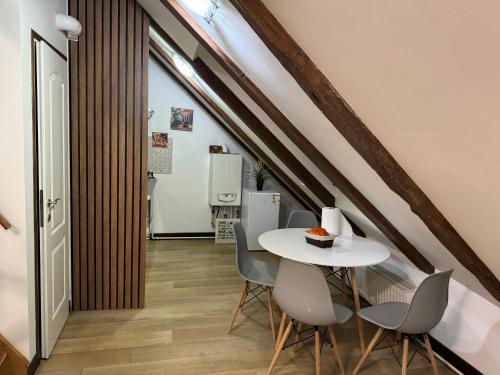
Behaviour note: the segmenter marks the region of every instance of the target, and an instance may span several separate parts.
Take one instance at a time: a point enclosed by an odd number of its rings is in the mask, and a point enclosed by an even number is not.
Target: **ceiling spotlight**
[[[185,5],[191,10],[195,13],[203,17],[208,24],[212,22],[216,12],[219,7],[215,0],[182,0]]]

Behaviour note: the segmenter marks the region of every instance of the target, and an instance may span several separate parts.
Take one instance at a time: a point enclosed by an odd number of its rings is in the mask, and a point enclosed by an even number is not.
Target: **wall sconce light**
[[[148,120],[150,120],[153,116],[155,112],[152,108],[148,108]]]

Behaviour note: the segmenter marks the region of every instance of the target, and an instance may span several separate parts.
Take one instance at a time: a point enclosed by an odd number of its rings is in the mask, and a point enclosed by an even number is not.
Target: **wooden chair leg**
[[[273,340],[273,342],[276,342],[276,331],[275,326],[273,309],[272,296],[271,288],[267,286],[266,291],[267,291],[268,307],[269,316],[271,328]]]
[[[439,375],[439,370],[438,368],[436,359],[434,355],[430,341],[427,333],[426,333],[422,336],[424,336],[424,341],[427,352],[430,359],[433,370],[434,375]]]
[[[244,296],[242,300],[243,302],[241,303],[245,302],[248,296],[248,294],[250,290],[250,283],[247,281],[246,283],[247,287],[245,291]],[[240,312],[244,312],[243,311],[245,307],[244,303],[240,308]]]
[[[296,352],[299,344],[300,336],[300,331],[301,331],[303,326],[302,322],[299,322],[297,328],[297,332],[295,336],[294,342],[296,342],[293,348],[294,352]]]
[[[403,347],[402,367],[402,371],[401,374],[403,375],[407,375],[408,357],[409,345],[409,341],[407,337],[404,338]]]
[[[282,337],[278,346],[275,351],[275,353],[268,369],[266,374],[269,375],[271,374],[274,367],[285,344],[291,332],[293,325],[293,320],[291,320],[288,325]]]
[[[333,327],[331,326],[327,326],[328,332],[333,345],[334,354],[335,354],[342,375],[345,373],[343,365],[337,343],[336,338],[334,334]]]
[[[360,360],[356,366],[353,372],[353,375],[356,375],[359,371],[361,367],[375,346],[380,337],[383,332],[383,328],[379,328],[370,342],[368,346],[364,352]]]
[[[246,299],[247,292],[249,287],[249,283],[245,281],[245,285],[243,287],[238,300],[235,306],[233,311],[231,320],[230,325],[228,330],[228,334],[232,332],[231,331],[237,316],[242,304]]]
[[[315,370],[316,375],[320,375],[321,369],[321,361],[320,357],[321,351],[320,352],[321,342],[318,327],[314,327],[315,331],[315,366],[316,372]]]
[[[278,346],[282,336],[285,327],[287,315],[286,312],[283,312],[281,316],[281,319],[277,337],[275,345],[275,351]]]

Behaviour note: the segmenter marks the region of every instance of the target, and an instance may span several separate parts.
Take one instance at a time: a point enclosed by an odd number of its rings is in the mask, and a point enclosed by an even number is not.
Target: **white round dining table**
[[[339,236],[334,239],[333,247],[327,248],[320,248],[307,243],[305,239],[305,234],[306,228],[289,228],[274,230],[261,234],[258,239],[259,244],[268,251],[274,254],[287,259],[303,263],[332,267],[338,267],[342,270],[341,275],[344,286],[346,286],[345,278],[350,272],[352,291],[356,313],[360,346],[362,354],[366,349],[363,330],[363,324],[361,319],[357,313],[360,309],[360,304],[358,283],[356,273],[356,267],[363,267],[382,263],[390,257],[390,253],[388,249],[378,242],[357,236]]]
[[[320,248],[307,243],[305,239],[305,228],[288,228],[286,229],[279,229],[266,232],[260,235],[258,239],[259,243],[264,249],[281,257],[299,262],[324,266],[339,267],[360,267],[378,264],[383,262],[390,257],[390,253],[388,249],[380,243],[358,236],[346,237],[340,236],[336,237],[332,248]]]

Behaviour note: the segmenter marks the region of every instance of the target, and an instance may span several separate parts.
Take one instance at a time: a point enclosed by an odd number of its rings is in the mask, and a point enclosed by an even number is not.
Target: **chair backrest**
[[[279,267],[273,291],[274,298],[280,308],[292,318],[306,324],[319,326],[323,325],[332,324],[332,320],[336,319],[330,292],[324,274],[317,266],[305,264],[282,258]]]
[[[312,211],[304,210],[292,210],[289,216],[288,221],[286,227],[289,228],[311,228],[318,227],[319,223],[315,215]]]
[[[248,276],[251,271],[252,267],[252,260],[248,250],[248,246],[245,232],[241,223],[233,223],[233,229],[235,234],[236,240],[236,264],[238,272],[243,279],[248,279]]]
[[[400,328],[401,332],[411,334],[419,334],[427,332],[436,326],[441,320],[448,303],[448,291],[450,278],[453,270],[446,271],[430,275],[420,284],[415,293],[410,304],[407,314]]]

